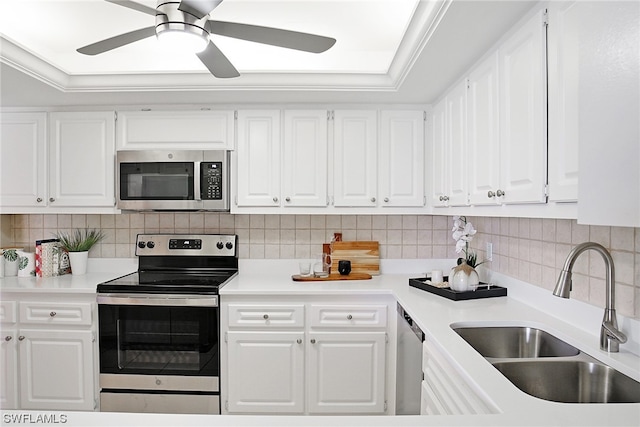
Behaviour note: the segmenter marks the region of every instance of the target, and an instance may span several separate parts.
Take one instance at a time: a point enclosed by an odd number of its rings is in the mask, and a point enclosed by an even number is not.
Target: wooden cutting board
[[[292,277],[293,281],[331,281],[354,280],[367,280],[372,278],[371,274],[362,273],[356,273],[352,272],[348,275],[332,274],[326,277],[321,277],[307,276],[293,275]]]
[[[380,275],[380,266],[379,241],[340,241],[338,242],[333,242],[332,246],[331,261],[332,259],[331,269],[332,273],[338,271],[338,262],[341,260],[347,260],[351,261],[352,273],[365,273],[373,275]]]

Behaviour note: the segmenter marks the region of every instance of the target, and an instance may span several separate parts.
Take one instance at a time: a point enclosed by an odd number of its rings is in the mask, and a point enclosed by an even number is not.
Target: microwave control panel
[[[222,162],[201,162],[201,200],[221,200],[222,198],[223,179]]]

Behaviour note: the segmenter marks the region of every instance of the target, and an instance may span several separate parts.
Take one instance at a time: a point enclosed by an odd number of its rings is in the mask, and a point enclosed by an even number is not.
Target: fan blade
[[[128,0],[105,0],[105,1],[135,10],[154,16],[156,15],[156,10],[138,3]]]
[[[210,41],[207,47],[204,51],[197,53],[198,57],[214,76],[218,78],[230,78],[239,77],[240,75],[236,68],[231,63],[225,55],[219,50],[217,46]]]
[[[188,13],[200,19],[202,18],[216,8],[223,0],[182,0],[178,8],[178,10]]]
[[[253,25],[221,21],[209,20],[209,33],[260,43],[315,53],[320,53],[326,51],[334,45],[336,40],[332,38],[305,33]]]
[[[100,41],[77,49],[78,52],[87,55],[94,55],[106,52],[111,50],[155,35],[155,26],[143,28]]]

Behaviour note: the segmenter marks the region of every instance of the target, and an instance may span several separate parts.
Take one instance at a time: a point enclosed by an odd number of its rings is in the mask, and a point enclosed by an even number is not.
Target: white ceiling
[[[75,105],[268,103],[273,102],[304,103],[430,103],[438,96],[530,9],[535,1],[509,0],[226,0],[210,15],[214,19],[276,27],[334,37],[338,43],[325,53],[313,54],[220,37],[214,41],[242,74],[237,79],[215,79],[195,56],[161,51],[154,37],[96,56],[84,56],[75,51],[78,47],[155,23],[152,16],[100,0],[0,0],[0,105],[4,107]],[[155,9],[155,0],[136,0]]]

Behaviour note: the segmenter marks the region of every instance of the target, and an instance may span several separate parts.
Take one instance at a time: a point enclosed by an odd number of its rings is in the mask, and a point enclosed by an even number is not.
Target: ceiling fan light
[[[170,31],[164,31],[157,34],[157,39],[165,46],[170,49],[174,50],[187,51],[193,53],[198,53],[203,51],[208,45],[208,37],[190,32],[179,30],[172,30]]]

